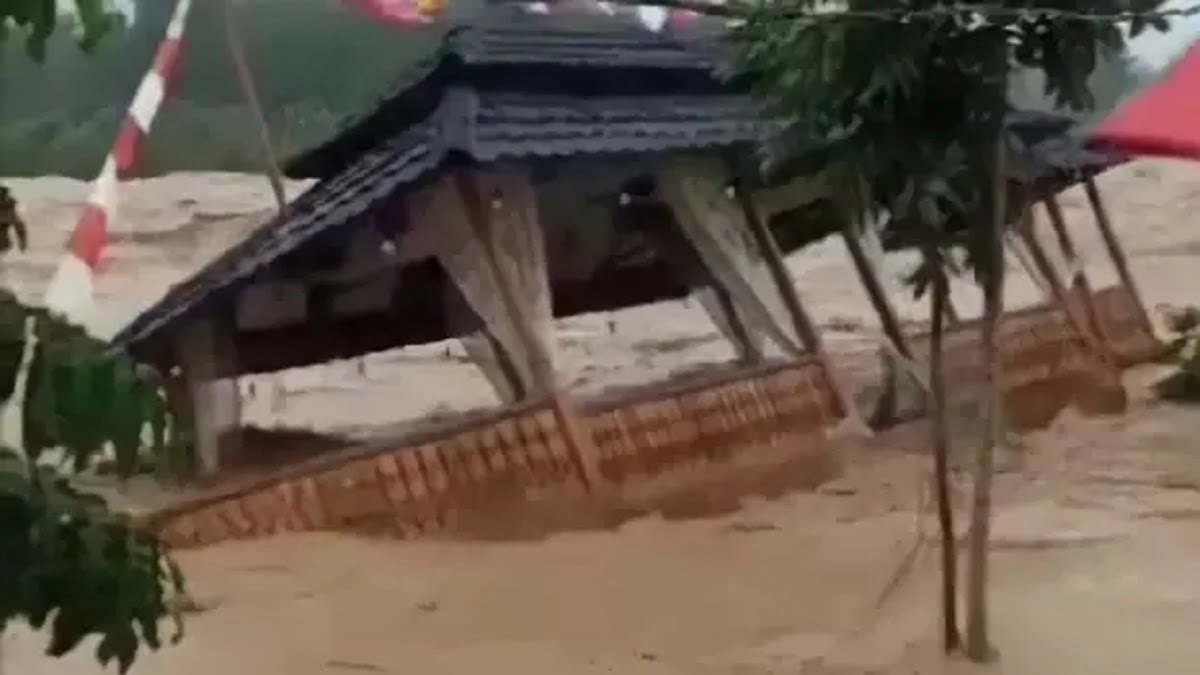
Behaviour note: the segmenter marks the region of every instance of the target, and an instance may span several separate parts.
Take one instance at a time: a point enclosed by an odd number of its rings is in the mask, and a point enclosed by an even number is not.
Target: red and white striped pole
[[[108,238],[108,227],[115,218],[118,206],[118,182],[132,168],[142,141],[149,132],[177,69],[183,35],[192,0],[178,0],[163,41],[159,45],[151,68],[141,81],[114,144],[93,184],[90,195],[46,293],[45,304],[49,310],[78,324],[94,302],[94,276]]]

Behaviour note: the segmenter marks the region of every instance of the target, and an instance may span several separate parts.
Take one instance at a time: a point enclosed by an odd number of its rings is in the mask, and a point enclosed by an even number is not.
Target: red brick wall
[[[301,467],[253,485],[226,489],[152,517],[170,545],[178,547],[209,545],[223,540],[308,530],[339,530],[415,536],[453,529],[466,510],[497,509],[554,496],[581,495],[585,489],[549,408],[516,411],[453,433],[439,440],[383,450],[331,464],[327,458],[309,470]],[[703,462],[721,462],[745,447],[820,428],[835,419],[836,401],[820,368],[811,362],[777,366],[680,388],[658,388],[617,404],[585,406],[586,425],[596,440],[602,474],[612,483],[621,484]]]
[[[1163,353],[1164,345],[1152,334],[1148,332],[1139,307],[1132,296],[1124,286],[1112,286],[1094,292],[1094,300],[1105,337],[1121,361],[1122,365],[1129,366],[1151,361]]]
[[[1116,391],[1076,334],[1063,312],[1042,305],[1014,311],[1005,315],[1000,327],[1000,344],[1007,411],[1013,423],[1020,428],[1040,427],[1052,420],[1063,408],[1073,404],[1088,412],[1119,412],[1125,405],[1123,391]],[[981,357],[981,321],[972,320],[947,331],[944,344],[945,366],[949,381],[955,384],[953,395],[962,401],[980,396],[985,374]],[[929,356],[929,335],[921,334],[913,339],[914,352],[924,361]]]
[[[354,452],[287,469],[249,485],[229,487],[151,517],[171,546],[187,547],[290,531],[339,530],[413,537],[454,530],[465,516],[560,497],[583,497],[585,488],[552,413],[544,407],[508,411],[440,435],[396,447]],[[662,385],[624,396],[618,401],[584,403],[585,426],[594,436],[601,473],[610,486],[632,485],[698,465],[724,466],[738,455],[790,438],[805,439],[789,445],[789,452],[804,453],[822,441],[813,432],[834,424],[841,415],[826,375],[814,362],[806,361],[729,374],[683,386]],[[1012,312],[1001,325],[1006,397],[1013,421],[1023,427],[1043,425],[1069,403],[1090,411],[1121,409],[1104,392],[1091,361],[1060,312],[1042,307]],[[1119,289],[1098,292],[1102,312],[1119,352],[1131,358],[1147,355],[1158,344],[1136,322],[1131,299]],[[981,381],[977,322],[951,330],[946,339],[947,368],[957,384]],[[919,356],[928,352],[927,335],[913,341]]]

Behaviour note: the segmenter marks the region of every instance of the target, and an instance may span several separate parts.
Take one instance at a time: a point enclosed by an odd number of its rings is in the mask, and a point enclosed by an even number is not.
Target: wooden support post
[[[734,191],[742,214],[763,257],[773,281],[780,293],[792,321],[794,330],[806,349],[814,354],[823,354],[823,345],[815,324],[801,303],[783,259],[782,253],[774,237],[758,214],[748,195],[735,178]]]
[[[1116,361],[1109,346],[1101,340],[1098,340],[1088,326],[1087,320],[1076,312],[1075,304],[1070,301],[1069,294],[1035,235],[1033,230],[1031,213],[1027,210],[1018,227],[1020,235],[1025,243],[1031,258],[1040,275],[1046,280],[1056,305],[1062,309],[1072,327],[1095,356],[1116,373]]]
[[[699,254],[680,229],[677,222],[670,227],[662,227],[659,222],[648,227],[639,222],[640,231],[654,244],[657,253],[676,271],[682,282],[693,288],[706,288],[712,293],[709,298],[701,297],[701,302],[720,331],[733,343],[739,360],[748,363],[760,363],[763,359],[762,352],[741,315],[737,312],[736,305],[729,290],[704,263]],[[717,306],[710,306],[709,301]]]
[[[177,349],[188,393],[186,399],[192,403],[192,418],[198,476],[210,476],[219,470],[223,459],[229,458],[240,450],[241,401],[236,377],[229,376],[235,354],[230,328],[210,318],[192,320],[182,328],[178,338]]]
[[[506,406],[515,404],[527,398],[529,388],[508,347],[496,336],[488,322],[472,308],[460,289],[453,282],[446,286],[445,310],[448,325],[452,331],[460,334],[459,340],[467,355],[482,373],[491,386],[501,404]]]
[[[849,389],[834,367],[813,320],[801,302],[793,282],[786,268],[781,251],[776,240],[755,208],[747,191],[743,189],[735,175],[734,182],[734,192],[745,220],[792,320],[794,330],[808,352],[815,358],[826,373],[846,419],[860,430],[865,430],[866,426]]]
[[[1085,182],[1085,189],[1096,220],[1097,225],[1121,282],[1135,303],[1148,335],[1154,336],[1153,325],[1129,267],[1126,255],[1112,227],[1111,221],[1094,179],[1089,176]]]
[[[714,297],[727,324],[732,337],[736,344],[739,359],[745,363],[761,363],[764,357],[754,340],[745,322],[738,313],[734,302],[728,290],[717,280],[710,275],[710,286]]]
[[[515,401],[520,401],[525,399],[529,396],[529,392],[522,381],[511,355],[504,346],[485,325],[481,330],[495,359],[495,366]]]
[[[1055,195],[1048,194],[1043,198],[1043,203],[1051,222],[1060,249],[1068,263],[1075,268],[1075,272],[1072,287],[1074,294],[1082,303],[1091,329],[1100,341],[1107,340],[1106,331],[1095,304],[1095,295],[1087,277],[1068,229],[1066,221],[1060,205]]]
[[[1045,300],[1052,303],[1054,299],[1048,288],[1048,283],[1043,277],[1040,270],[1032,260],[1032,255],[1029,251],[1024,238],[1017,232],[1010,230],[1005,233],[1005,239],[1011,253],[1017,260],[1036,287],[1043,291]]]
[[[901,326],[897,315],[878,276],[877,270],[865,249],[856,223],[845,222],[840,230],[858,275],[879,318],[885,335],[900,356],[911,361],[913,357],[911,346]],[[892,423],[896,418],[899,401],[899,374],[905,370],[892,367],[893,360],[889,360],[886,365],[882,394],[871,423],[878,427]]]
[[[913,357],[912,349],[903,331],[894,308],[891,303],[874,267],[864,249],[855,224],[848,222],[843,225],[841,232],[858,274],[868,294],[869,299],[880,318],[882,327],[886,337],[891,341],[899,354],[908,359]]]
[[[581,421],[578,413],[568,395],[560,389],[547,348],[536,335],[529,314],[514,288],[514,282],[500,265],[488,203],[480,190],[474,175],[465,169],[455,174],[458,191],[466,208],[467,218],[475,236],[484,248],[486,264],[497,285],[496,290],[518,337],[530,358],[534,378],[542,393],[548,396],[556,420],[563,432],[567,444],[576,458],[585,484],[590,489],[599,489],[602,478],[599,471],[597,450],[592,437]]]

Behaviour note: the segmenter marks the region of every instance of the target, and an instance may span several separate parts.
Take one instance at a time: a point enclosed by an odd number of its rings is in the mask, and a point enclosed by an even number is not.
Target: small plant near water
[[[1190,307],[1168,311],[1166,318],[1167,326],[1176,336],[1169,346],[1166,358],[1178,367],[1175,371],[1155,384],[1155,391],[1160,398],[1171,401],[1194,403],[1200,402],[1200,308]]]

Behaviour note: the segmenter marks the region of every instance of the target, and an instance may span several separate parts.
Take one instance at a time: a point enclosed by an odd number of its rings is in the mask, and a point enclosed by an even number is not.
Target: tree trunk
[[[943,646],[946,653],[955,652],[960,646],[957,616],[957,566],[956,543],[949,489],[949,440],[943,346],[943,336],[947,315],[946,306],[949,296],[948,281],[943,268],[939,264],[936,268],[932,290],[929,368],[932,405],[932,446],[934,462],[933,478],[941,538]]]
[[[942,313],[945,323],[952,327],[959,325],[962,321],[961,316],[954,305],[953,300],[949,291],[949,277],[944,280],[947,285],[947,291],[943,300],[942,305],[944,309]],[[935,266],[940,254],[936,251],[924,250],[922,254],[927,266],[931,267]],[[938,266],[940,276],[946,276],[946,271],[943,266]]]
[[[999,350],[999,326],[1003,311],[1003,291],[1005,262],[1003,252],[1003,234],[1007,196],[1004,161],[1006,146],[1003,129],[997,135],[992,193],[992,220],[989,225],[984,266],[981,282],[984,298],[984,309],[982,331],[982,350],[985,369],[986,417],[988,432],[978,451],[973,469],[974,489],[968,547],[967,589],[965,650],[968,658],[977,662],[989,661],[994,653],[988,638],[987,586],[994,451],[1004,443],[1004,421],[1001,360]]]

